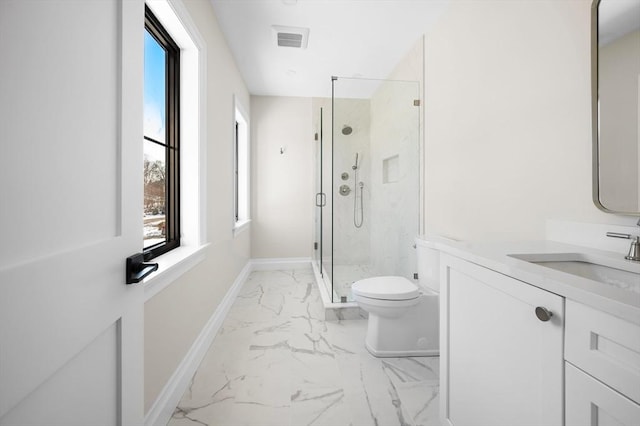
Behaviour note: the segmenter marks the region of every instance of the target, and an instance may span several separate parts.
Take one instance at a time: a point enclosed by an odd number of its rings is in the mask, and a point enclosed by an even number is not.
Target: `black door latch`
[[[137,283],[141,281],[147,276],[158,269],[158,263],[148,263],[144,262],[144,258],[142,253],[138,253],[131,256],[126,259],[126,284],[130,284]]]

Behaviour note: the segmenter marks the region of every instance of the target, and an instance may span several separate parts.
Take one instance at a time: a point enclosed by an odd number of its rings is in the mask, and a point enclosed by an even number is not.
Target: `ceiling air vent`
[[[280,26],[274,25],[273,29],[276,35],[277,45],[283,47],[301,48],[306,49],[308,42],[309,28]]]

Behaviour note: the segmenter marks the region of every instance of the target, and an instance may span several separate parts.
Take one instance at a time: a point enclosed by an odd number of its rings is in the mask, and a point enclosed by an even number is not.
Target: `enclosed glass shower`
[[[332,77],[332,98],[315,98],[313,107],[316,132],[315,165],[315,238],[313,262],[332,303],[352,302],[351,285],[354,281],[372,276],[397,275],[412,278],[415,271],[414,239],[419,230],[420,182],[420,108],[419,83],[414,81],[375,80],[367,79]]]

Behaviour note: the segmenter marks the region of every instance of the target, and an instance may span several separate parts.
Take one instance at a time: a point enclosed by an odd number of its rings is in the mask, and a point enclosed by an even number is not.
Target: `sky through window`
[[[147,30],[145,30],[144,47],[144,133],[145,135],[161,142],[165,142],[166,117],[166,53],[164,49],[151,35]]]

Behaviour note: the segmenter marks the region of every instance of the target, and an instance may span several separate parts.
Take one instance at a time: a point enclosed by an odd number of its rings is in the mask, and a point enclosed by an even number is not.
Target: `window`
[[[143,250],[146,261],[180,246],[179,141],[179,91],[180,49],[148,7],[145,6],[144,61],[144,196],[144,239]]]
[[[179,235],[179,246],[161,255],[159,249],[148,256],[159,254],[153,261],[159,265],[159,269],[148,277],[144,283],[145,299],[149,300],[165,288],[175,282],[177,278],[205,259],[206,248],[209,244],[207,240],[207,184],[206,175],[207,153],[207,98],[206,94],[207,68],[206,45],[182,0],[153,0],[146,4],[162,27],[179,48],[179,81],[177,74],[175,80],[179,82],[179,165],[179,183],[176,178],[173,188],[179,188],[179,211],[177,205],[173,210],[177,227],[173,238],[177,243]],[[167,239],[171,242],[171,233],[165,233],[166,237],[154,243],[161,247]],[[149,33],[152,37],[151,41],[160,44],[153,34]],[[174,103],[176,110],[174,116],[178,117],[178,106]],[[171,134],[178,135],[178,125]],[[157,249],[148,243],[150,249]],[[152,229],[157,235],[158,229]],[[173,69],[178,69],[177,62]],[[173,98],[178,98],[177,92]],[[178,164],[177,157],[174,164]]]
[[[249,212],[249,147],[248,124],[247,116],[236,97],[235,103],[234,142],[234,211],[234,232],[238,232],[246,227],[250,221]]]
[[[239,193],[238,195],[239,183],[239,124],[236,119],[234,129],[234,192],[234,217],[236,224],[239,220],[240,215],[239,210]]]

